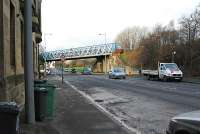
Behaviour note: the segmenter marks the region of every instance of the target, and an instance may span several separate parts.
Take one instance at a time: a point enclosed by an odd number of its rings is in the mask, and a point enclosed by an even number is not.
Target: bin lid
[[[18,105],[14,102],[0,102],[0,113],[5,113],[14,114],[18,114],[20,110],[19,109]]]
[[[49,83],[46,84],[47,87],[51,87],[56,88],[57,86],[53,84]]]
[[[56,88],[57,86],[53,84],[49,83],[44,83],[46,84],[35,84],[34,87],[51,87]]]
[[[48,89],[47,89],[43,87],[36,87],[35,86],[34,91],[41,92],[48,92]]]
[[[43,80],[34,80],[34,84],[43,84],[47,82],[47,80],[45,79],[41,79]]]

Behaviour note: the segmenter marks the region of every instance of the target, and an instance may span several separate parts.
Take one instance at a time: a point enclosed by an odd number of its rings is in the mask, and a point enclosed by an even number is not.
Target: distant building
[[[23,109],[25,101],[24,76],[24,0],[1,0],[0,3],[0,101],[14,101],[18,103]],[[33,34],[33,56],[34,64],[33,62],[34,72],[34,77],[37,78],[38,76],[38,44],[42,41],[41,34],[41,0],[32,0],[33,2],[32,9],[33,7],[33,28],[32,26]]]

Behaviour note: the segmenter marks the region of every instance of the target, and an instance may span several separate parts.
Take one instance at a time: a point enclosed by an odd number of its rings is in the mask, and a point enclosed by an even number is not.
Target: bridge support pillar
[[[103,71],[103,57],[101,56],[102,57],[97,57],[96,60],[95,65],[94,63],[92,70],[94,71],[92,72],[98,73],[102,73]]]
[[[103,73],[108,72],[111,70],[112,66],[111,64],[112,60],[110,57],[112,56],[107,55],[105,59],[105,56],[103,56],[97,57],[97,60],[93,67],[93,72],[99,73]]]
[[[112,66],[112,56],[108,55],[107,54],[106,59],[104,56],[103,63],[103,72],[106,72],[107,73],[111,70]]]

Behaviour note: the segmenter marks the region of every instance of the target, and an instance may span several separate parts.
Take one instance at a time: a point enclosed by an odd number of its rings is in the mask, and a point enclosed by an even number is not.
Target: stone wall
[[[25,1],[17,0],[0,0],[0,101],[14,101],[16,102],[23,107],[25,102],[25,98],[24,77],[24,35],[23,28],[24,30],[23,11],[23,2]],[[34,78],[37,79],[38,77],[38,43],[42,42],[41,37],[41,0],[34,0],[35,5],[33,5],[33,15],[36,19],[37,17],[37,22],[34,26],[35,30],[33,34],[33,68]]]
[[[2,90],[4,86],[3,78],[4,74],[4,63],[3,52],[4,48],[3,50],[4,46],[3,48],[3,3],[1,0],[0,5],[0,91],[1,93],[2,91]],[[0,94],[0,98],[2,98],[4,95],[4,93],[2,93]]]
[[[1,51],[0,58],[0,62],[1,66],[0,71],[1,75],[0,84],[0,101],[16,101],[19,105],[23,106],[24,104],[24,69],[22,63],[22,46],[21,35],[22,37],[21,25],[23,21],[21,17],[20,16],[20,5],[19,0],[1,0],[0,3],[0,22],[1,20],[0,27],[1,31],[2,29],[0,36],[1,41],[0,46]],[[10,57],[13,56],[13,59]]]
[[[39,44],[37,44],[36,39],[36,33],[34,33],[32,34],[33,46],[33,67],[34,75],[34,79],[38,79],[39,78],[39,74],[38,65],[39,67],[38,62],[38,50]]]

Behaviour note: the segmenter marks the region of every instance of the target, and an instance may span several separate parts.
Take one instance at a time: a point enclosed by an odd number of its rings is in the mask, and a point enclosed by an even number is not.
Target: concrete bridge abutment
[[[96,60],[95,65],[94,63],[92,70],[94,71],[92,72],[99,73],[106,73],[110,71],[112,66],[111,62],[112,64],[112,56],[108,55],[104,56],[100,56],[96,58]]]

